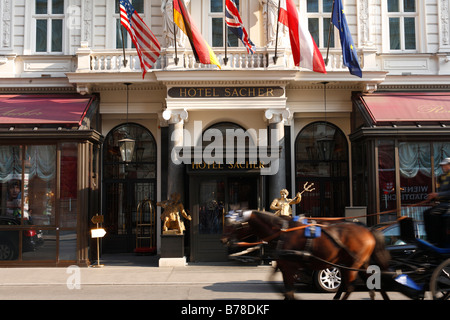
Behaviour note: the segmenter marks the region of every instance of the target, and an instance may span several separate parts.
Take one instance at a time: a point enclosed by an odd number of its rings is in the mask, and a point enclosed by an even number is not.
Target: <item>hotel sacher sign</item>
[[[173,87],[168,90],[168,96],[172,98],[259,98],[283,97],[284,93],[284,88],[277,86],[266,86],[262,87]]]

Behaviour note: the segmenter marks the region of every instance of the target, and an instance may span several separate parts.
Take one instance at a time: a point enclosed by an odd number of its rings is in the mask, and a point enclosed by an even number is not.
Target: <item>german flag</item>
[[[173,5],[174,21],[181,30],[185,33],[188,38],[195,57],[197,62],[197,63],[208,64],[214,64],[221,68],[219,61],[214,53],[208,44],[203,38],[201,34],[193,22],[187,10],[183,0],[174,0]]]

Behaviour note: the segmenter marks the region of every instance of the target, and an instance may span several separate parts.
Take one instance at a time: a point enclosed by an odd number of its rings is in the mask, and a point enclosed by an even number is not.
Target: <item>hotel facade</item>
[[[224,225],[224,216],[231,210],[251,208],[270,211],[270,203],[286,188],[292,197],[313,182],[314,190],[302,193],[302,201],[293,207],[293,214],[317,217],[366,216],[363,221],[370,225],[408,215],[420,220],[426,195],[435,189],[435,180],[441,173],[438,163],[450,153],[450,0],[342,0],[362,70],[362,78],[351,75],[343,63],[338,30],[330,25],[332,0],[294,0],[300,18],[308,27],[324,58],[329,57],[325,74],[294,66],[287,28],[279,25],[277,38],[277,0],[235,0],[250,38],[256,46],[256,52],[249,55],[240,41],[230,33],[224,46],[224,0],[185,0],[192,19],[219,59],[221,66],[197,64],[188,40],[179,29],[174,38],[170,0],[131,0],[133,6],[160,42],[163,51],[152,69],[143,78],[138,56],[129,36],[121,32],[118,3],[112,0],[0,0],[0,211],[0,266],[73,265],[88,266],[97,258],[97,239],[91,237],[90,230],[99,226],[107,230],[99,245],[101,253],[132,253],[139,249],[141,231],[150,234],[154,253],[163,255],[160,202],[177,192],[192,221],[185,220],[183,253],[187,261],[222,261],[228,258],[226,250],[219,241]],[[126,137],[135,141],[133,153],[124,158],[118,145]]]

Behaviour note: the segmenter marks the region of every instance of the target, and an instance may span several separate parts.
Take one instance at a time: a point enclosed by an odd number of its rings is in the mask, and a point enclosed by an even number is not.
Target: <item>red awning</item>
[[[19,125],[33,124],[62,125],[81,125],[86,113],[94,98],[93,96],[83,96],[74,94],[54,95],[32,95],[25,94],[21,95],[0,95],[0,124]]]
[[[418,124],[425,123],[441,123],[450,121],[450,93],[433,93],[377,93],[359,96],[359,99],[374,124],[377,125],[385,123],[414,123]]]

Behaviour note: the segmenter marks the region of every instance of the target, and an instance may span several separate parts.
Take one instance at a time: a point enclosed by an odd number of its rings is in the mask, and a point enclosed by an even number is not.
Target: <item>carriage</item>
[[[442,240],[436,245],[428,241],[415,237],[413,227],[413,218],[403,217],[398,220],[400,227],[400,240],[414,245],[418,248],[408,255],[404,256],[393,256],[390,261],[390,268],[394,270],[401,270],[401,274],[395,279],[406,288],[403,288],[406,294],[414,298],[423,298],[426,291],[430,291],[433,299],[438,300],[446,300],[450,298],[450,216],[443,214],[437,222],[442,225],[440,229],[443,234],[439,238]]]
[[[271,249],[273,259],[277,262],[276,269],[282,272],[285,289],[285,299],[294,299],[294,283],[300,272],[305,267],[316,270],[332,267],[338,267],[342,274],[342,283],[334,298],[338,300],[345,291],[344,299],[348,298],[353,289],[353,284],[358,274],[366,282],[374,273],[368,273],[368,266],[377,265],[381,284],[379,288],[372,286],[369,291],[373,299],[374,289],[378,289],[384,299],[389,299],[386,291],[398,291],[413,299],[424,299],[426,291],[430,291],[433,299],[446,300],[450,298],[450,237],[448,233],[443,237],[449,241],[438,246],[424,240],[415,237],[413,219],[404,217],[398,220],[400,227],[400,240],[414,245],[416,249],[410,255],[389,255],[384,245],[384,238],[379,231],[370,229],[358,223],[338,221],[313,221],[306,219],[295,221],[297,219],[284,219],[270,213],[253,210],[230,212],[227,217],[228,233],[223,240],[231,246],[245,248],[244,253],[252,252],[263,245]],[[450,217],[442,220],[442,224],[450,224]]]

